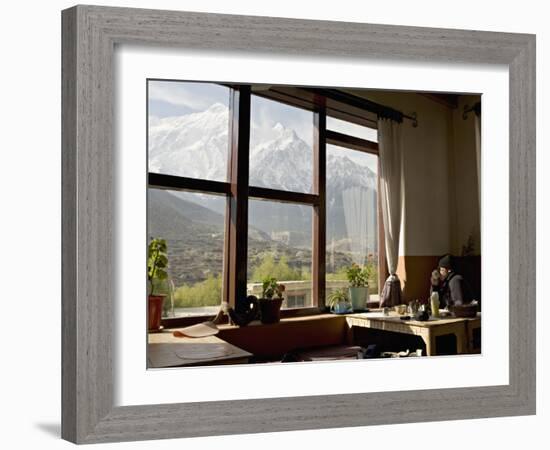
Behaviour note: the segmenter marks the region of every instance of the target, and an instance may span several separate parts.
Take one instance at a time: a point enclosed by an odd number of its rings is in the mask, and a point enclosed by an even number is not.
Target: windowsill
[[[167,329],[174,328],[178,328],[203,322],[212,320],[215,316],[215,314],[186,316],[174,317],[162,317],[162,325]],[[290,308],[281,310],[281,318],[307,317],[316,315],[323,314],[318,307],[307,307],[303,308]],[[227,316],[224,316],[225,323],[227,323]]]
[[[265,326],[270,326],[277,325],[281,323],[294,323],[302,321],[307,321],[325,319],[338,316],[339,315],[328,313],[319,313],[316,308],[314,312],[310,312],[295,310],[290,316],[286,316],[281,317],[280,322],[273,324],[264,324],[259,320],[255,320],[243,327],[236,325],[232,325],[226,322],[217,324],[217,327],[221,330],[226,330],[250,327]],[[193,316],[195,317],[175,318],[163,319],[162,324],[165,330],[177,329],[203,322],[212,320],[213,316]]]
[[[320,308],[313,306],[314,307],[293,308],[281,309],[281,321],[290,321],[330,317],[336,315],[325,311],[321,311]],[[165,329],[174,329],[196,324],[207,321],[210,321],[214,318],[215,314],[188,316],[172,317],[164,317],[162,320],[162,324]],[[376,308],[379,300],[379,294],[371,294],[369,304],[367,305],[369,309]],[[264,325],[258,320],[246,325],[251,326]],[[225,323],[219,324],[218,327],[223,326],[230,326],[227,322],[227,316],[224,317]]]

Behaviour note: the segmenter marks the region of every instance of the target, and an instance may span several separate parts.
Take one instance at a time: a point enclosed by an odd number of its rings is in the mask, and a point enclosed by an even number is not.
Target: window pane
[[[159,292],[168,294],[164,303],[164,317],[211,314],[215,314],[219,309],[221,298],[224,240],[224,211],[220,212],[211,206],[220,203],[215,201],[224,198],[212,195],[192,193],[184,193],[149,188],[148,193],[148,208],[147,224],[148,242],[153,238],[162,238],[167,240],[168,266],[169,281],[158,283]]]
[[[327,129],[344,134],[349,135],[374,142],[378,142],[377,130],[367,127],[359,125],[327,116]]]
[[[229,88],[209,83],[177,82],[166,81],[148,81],[148,170],[155,173],[221,181],[227,181],[227,166],[229,146],[228,134],[229,126]]]
[[[372,269],[369,284],[371,297],[378,295],[378,233],[377,210],[377,172],[378,156],[331,145],[327,145],[327,162],[326,166],[327,178],[326,188],[327,206],[326,295],[336,289],[348,287],[345,269],[354,262],[360,265],[367,265]]]
[[[248,269],[248,294],[262,297],[262,280],[266,277],[274,277],[286,286],[282,308],[295,308],[313,306],[311,273],[312,261],[312,207],[308,206],[257,200],[249,200]]]
[[[250,185],[288,191],[312,193],[313,161],[312,151],[313,131],[313,113],[311,112],[253,95],[251,99],[250,159]]]

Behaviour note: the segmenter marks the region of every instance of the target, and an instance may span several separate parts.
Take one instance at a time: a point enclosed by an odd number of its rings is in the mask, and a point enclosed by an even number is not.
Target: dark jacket
[[[468,303],[473,299],[471,290],[461,275],[451,271],[448,276],[442,281],[438,287],[432,286],[430,293],[437,290],[439,293],[440,308],[444,308],[456,304],[464,304]]]

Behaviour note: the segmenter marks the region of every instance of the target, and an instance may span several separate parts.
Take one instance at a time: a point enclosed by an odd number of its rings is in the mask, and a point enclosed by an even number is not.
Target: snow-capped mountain
[[[149,171],[195,178],[226,181],[227,175],[229,112],[227,106],[217,103],[204,111],[177,117],[157,118],[152,116],[149,120]],[[278,123],[269,129],[252,122],[251,128],[250,163],[250,185],[300,192],[312,192],[312,148],[292,130]],[[366,196],[375,200],[376,176],[369,168],[332,149],[327,151],[327,208],[331,217],[327,217],[327,236],[339,238],[350,234],[350,227],[345,222],[345,211],[352,204],[363,201]],[[286,230],[308,236],[311,229],[311,214],[306,207],[302,213],[296,206],[292,219],[288,220],[288,205],[255,201],[250,218],[251,225],[269,234]],[[220,213],[224,213],[224,202],[222,198],[201,199],[201,204]],[[197,194],[177,193],[181,197],[191,201],[197,201]]]
[[[253,124],[251,132],[250,167],[250,185],[273,188],[297,192],[312,192],[312,150],[303,140],[298,137],[294,130],[288,129],[278,123],[270,130],[261,130]]]
[[[177,117],[158,118],[151,117],[149,123],[149,171],[154,172],[225,181],[227,174],[228,142],[228,107],[217,102],[205,111]],[[251,131],[250,168],[250,185],[300,192],[311,192],[312,168],[312,148],[293,131],[278,123],[274,127],[266,129],[252,122]],[[327,176],[330,185],[341,190],[351,185],[374,188],[375,176],[369,168],[360,165],[345,156],[338,156],[334,151],[327,154]]]
[[[228,147],[228,110],[226,106],[217,103],[204,111],[176,117],[159,118],[151,117],[149,123],[149,171],[160,173],[185,176],[193,178],[202,178],[221,181],[226,179]]]

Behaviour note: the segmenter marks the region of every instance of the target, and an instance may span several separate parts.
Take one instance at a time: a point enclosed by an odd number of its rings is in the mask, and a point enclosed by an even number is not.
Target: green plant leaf
[[[155,288],[155,280],[164,280],[168,278],[168,274],[166,270],[168,265],[167,246],[166,239],[156,238],[151,240],[148,246],[148,259],[147,263],[148,273],[148,279],[151,286],[151,290],[150,294],[152,295]]]

